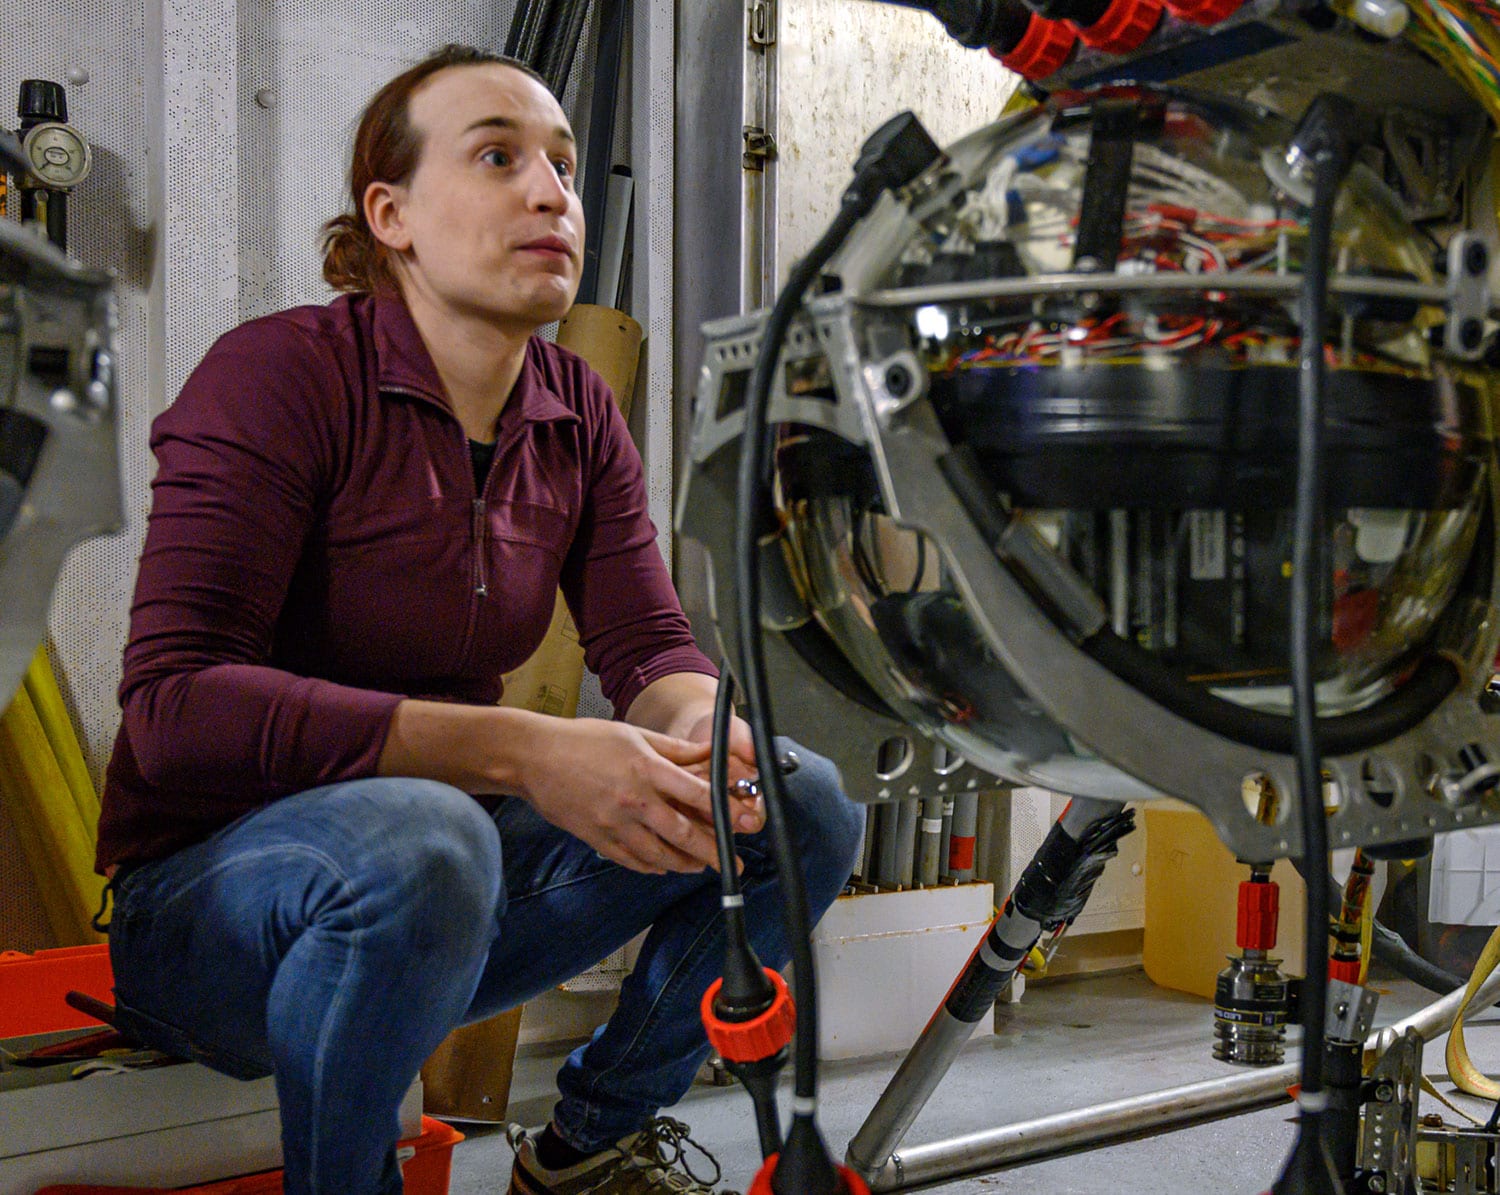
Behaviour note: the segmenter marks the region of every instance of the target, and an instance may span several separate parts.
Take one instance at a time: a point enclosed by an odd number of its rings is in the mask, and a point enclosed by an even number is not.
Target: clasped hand
[[[643,873],[695,872],[718,866],[709,784],[711,716],[697,722],[686,738],[677,738],[623,723],[596,719],[557,720],[554,737],[538,753],[525,775],[524,795],[541,816],[585,842],[603,857]],[[736,781],[756,777],[753,746],[747,725],[736,717],[731,725],[729,767],[731,821],[737,832],[756,832],[765,824],[761,799],[733,795]]]

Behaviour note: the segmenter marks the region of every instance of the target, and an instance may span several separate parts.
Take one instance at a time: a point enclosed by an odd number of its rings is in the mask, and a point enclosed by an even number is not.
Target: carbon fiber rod
[[[1075,797],[1063,813],[1021,877],[1010,897],[847,1148],[847,1164],[864,1175],[878,1170],[898,1144],[988,1009],[1037,941],[1049,920],[1049,905],[1066,886],[1066,880],[1090,862],[1082,843],[1112,818],[1121,817],[1121,804]],[[1114,853],[1111,839],[1107,853]]]

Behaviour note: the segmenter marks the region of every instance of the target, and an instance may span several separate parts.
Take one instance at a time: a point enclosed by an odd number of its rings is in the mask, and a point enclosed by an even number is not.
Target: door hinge
[[[775,0],[748,0],[748,40],[752,46],[770,46],[776,43],[776,15]]]
[[[743,129],[744,152],[742,159],[743,170],[763,172],[765,162],[777,158],[777,147],[773,136],[760,126],[746,125]]]

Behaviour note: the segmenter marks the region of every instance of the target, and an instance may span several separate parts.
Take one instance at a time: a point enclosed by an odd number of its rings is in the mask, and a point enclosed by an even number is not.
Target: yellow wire
[[[1477,50],[1456,28],[1443,21],[1436,11],[1435,0],[1415,0],[1409,6],[1425,36],[1413,37],[1420,47],[1479,100],[1495,123],[1500,125],[1500,84],[1493,73],[1482,73],[1475,65],[1477,54],[1466,52],[1470,48]],[[1493,35],[1493,27],[1475,13],[1470,23]],[[1500,53],[1500,37],[1495,40],[1496,51]]]

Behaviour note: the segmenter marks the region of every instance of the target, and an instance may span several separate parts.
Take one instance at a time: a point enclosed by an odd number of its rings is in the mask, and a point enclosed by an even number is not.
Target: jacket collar
[[[431,356],[400,294],[381,292],[370,296],[378,387],[382,390],[415,394],[451,410]],[[504,412],[516,412],[528,422],[579,421],[579,415],[562,400],[546,380],[542,366],[544,343],[534,336],[529,340],[522,369]]]

